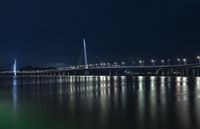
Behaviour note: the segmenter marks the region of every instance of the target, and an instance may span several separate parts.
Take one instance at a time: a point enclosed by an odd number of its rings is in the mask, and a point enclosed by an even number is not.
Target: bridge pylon
[[[13,66],[13,73],[15,77],[17,74],[17,60],[15,59]]]
[[[86,42],[84,38],[83,39],[84,52],[84,57],[85,69],[88,69],[88,64],[87,55],[87,51]]]

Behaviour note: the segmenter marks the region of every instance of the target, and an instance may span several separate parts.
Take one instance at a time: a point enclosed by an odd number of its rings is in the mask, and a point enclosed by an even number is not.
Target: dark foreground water
[[[196,129],[200,128],[200,77],[192,77],[190,78],[184,77],[112,77],[100,76],[96,77],[92,76],[84,77],[77,76],[65,77],[46,77],[24,78],[17,77],[13,78],[0,77],[0,129],[174,129]]]

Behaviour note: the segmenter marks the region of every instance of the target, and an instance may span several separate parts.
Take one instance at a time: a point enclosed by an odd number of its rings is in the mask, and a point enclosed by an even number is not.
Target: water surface
[[[200,77],[148,77],[138,76],[140,77],[110,76],[61,76],[57,77],[28,77],[24,78],[18,77],[0,77],[0,129],[174,129],[196,129],[200,128]]]

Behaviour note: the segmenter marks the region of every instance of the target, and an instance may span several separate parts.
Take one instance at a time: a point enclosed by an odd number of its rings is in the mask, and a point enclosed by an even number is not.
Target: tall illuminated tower
[[[13,73],[15,77],[17,74],[17,60],[15,59],[13,67]]]
[[[88,64],[87,57],[87,53],[86,42],[84,38],[83,38],[84,52],[84,59],[85,65],[85,69],[88,69]]]

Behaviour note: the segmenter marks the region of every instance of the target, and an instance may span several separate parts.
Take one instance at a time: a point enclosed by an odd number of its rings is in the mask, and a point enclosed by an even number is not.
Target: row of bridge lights
[[[177,62],[179,66],[180,65],[183,63],[185,65],[186,65],[188,61],[187,58],[184,58],[180,59],[182,58],[177,58]],[[161,63],[163,65],[165,65],[166,62],[168,66],[169,64],[170,66],[170,62],[171,60],[170,59],[164,60],[162,58]],[[155,59],[151,59],[150,62],[151,62],[153,66],[155,66],[157,61]],[[144,65],[145,61],[143,60],[139,60],[138,63],[140,65]],[[200,64],[200,56],[197,56],[197,59]],[[126,62],[121,62],[122,67],[124,65],[126,65]],[[119,64],[115,62],[114,61],[114,66],[117,66]],[[101,62],[100,66],[106,66],[104,65],[106,64],[102,65],[102,64]],[[133,65],[137,62],[132,61],[134,62],[132,62],[133,64]]]
[[[177,57],[177,61],[180,66],[183,61],[183,65],[184,63],[186,65],[188,60],[185,58],[182,59],[178,58]],[[166,65],[165,64],[166,61],[168,66],[169,65],[171,60],[169,58],[167,61],[163,60],[161,60],[162,65]],[[138,63],[141,65],[143,65],[145,61],[141,60],[140,59]],[[157,60],[152,59],[151,61],[152,65],[155,65],[156,61]],[[200,64],[200,56],[197,56],[197,59]]]
[[[177,58],[177,61],[179,65],[180,65],[182,61],[184,61],[182,62],[186,65],[187,64],[187,60],[188,59],[184,58],[182,60],[179,58]],[[168,66],[169,64],[170,66],[170,61],[172,60],[168,59],[167,61],[163,60],[161,60],[162,65],[165,65],[166,61]],[[154,67],[157,61],[155,59],[151,59],[150,62],[151,62]],[[146,61],[140,60],[138,61],[139,65],[143,65],[145,62]],[[200,56],[199,58],[199,64],[200,62]],[[134,61],[134,63],[135,63],[135,62]]]
[[[105,63],[95,64],[97,65],[90,64],[89,67],[92,66],[120,66],[119,63],[115,62],[114,61],[113,65],[109,63]],[[177,61],[180,66],[182,63],[186,65],[188,60],[185,58],[179,59],[181,58],[177,58]],[[166,60],[161,60],[161,64],[164,65],[165,65],[166,62],[168,66],[169,64],[170,66],[170,61],[172,60],[168,59]],[[153,59],[151,59],[150,61],[154,67],[155,64],[156,65],[157,60]],[[143,60],[139,60],[138,63],[140,65],[144,65],[145,61]],[[126,65],[126,62],[121,62],[121,65],[124,66]],[[197,57],[197,58],[200,64],[200,56]],[[132,62],[133,66],[136,62],[134,61]]]
[[[182,62],[186,65],[187,64],[187,60],[188,59],[184,58],[182,60],[179,58],[177,58],[177,61],[180,66],[181,62]],[[162,65],[165,65],[166,61],[168,66],[169,65],[171,60],[169,58],[167,61],[163,60],[161,60]],[[156,61],[157,60],[152,59],[151,61],[152,65],[155,65]],[[140,65],[144,64],[144,61],[140,60],[139,59],[139,63]],[[200,62],[200,56],[198,56],[199,64]]]
[[[102,67],[107,66],[111,67],[115,67],[120,66],[120,64],[116,62],[112,63],[114,64],[110,63],[108,63],[102,62],[104,63],[89,64],[87,65],[90,67],[100,67],[98,66]],[[170,61],[171,61],[170,59],[164,60],[163,59],[159,61],[155,60],[156,59],[151,59],[150,61],[154,67],[156,64],[156,62],[159,62],[163,65],[170,65]],[[182,64],[186,65],[188,61],[187,58],[177,58],[176,60],[178,65],[181,65]],[[133,61],[132,64],[134,65],[138,64],[139,66],[143,66],[145,62],[144,60],[138,60],[138,62]],[[70,66],[65,68],[67,68],[71,69],[78,68],[84,68],[84,65],[81,65],[77,66]],[[126,64],[126,62],[122,61],[124,62],[121,62],[121,66],[125,66]],[[200,56],[197,56],[198,63],[200,64]],[[62,69],[64,68],[59,68]]]

